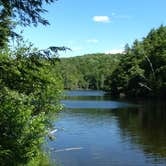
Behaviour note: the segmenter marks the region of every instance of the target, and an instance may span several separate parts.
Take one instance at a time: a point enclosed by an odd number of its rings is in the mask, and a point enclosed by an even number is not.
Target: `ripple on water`
[[[95,108],[100,109],[115,109],[120,108],[133,107],[137,107],[137,105],[121,102],[113,101],[97,101],[91,100],[87,101],[81,100],[77,101],[69,100],[62,100],[61,103],[67,108],[73,108],[71,109],[80,108],[88,108],[86,109],[90,108],[95,109]]]

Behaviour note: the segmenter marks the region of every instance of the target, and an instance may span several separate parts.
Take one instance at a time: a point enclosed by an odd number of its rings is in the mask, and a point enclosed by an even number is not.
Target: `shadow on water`
[[[161,166],[166,165],[166,106],[165,102],[159,101],[153,101],[147,100],[146,102],[139,100],[132,102],[133,104],[129,102],[112,101],[104,98],[104,96],[97,96],[88,94],[87,99],[84,91],[84,96],[71,96],[63,101],[67,106],[67,108],[59,114],[59,120],[54,125],[59,129],[55,136],[57,137],[56,141],[48,142],[51,149],[52,158],[62,165],[66,166],[70,165],[75,166],[93,166],[91,165],[100,166],[112,166],[116,165],[121,166],[125,165],[151,166]],[[86,101],[82,99],[86,98]]]
[[[140,145],[138,146],[147,154],[153,155],[154,159],[156,160],[155,155],[160,158],[161,157],[162,159],[162,157],[166,159],[166,107],[165,103],[157,102],[159,103],[151,103],[149,100],[149,103],[147,103],[142,107],[133,110],[127,109],[122,109],[118,111],[113,112],[114,116],[118,117],[118,123],[120,130],[121,128],[121,133],[122,139],[127,140],[125,139],[129,139],[132,144]]]

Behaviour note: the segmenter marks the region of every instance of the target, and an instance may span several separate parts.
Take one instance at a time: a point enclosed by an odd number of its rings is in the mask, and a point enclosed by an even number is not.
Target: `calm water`
[[[55,123],[55,125],[58,130],[55,134],[57,140],[53,141],[48,141],[48,147],[51,152],[52,160],[56,160],[57,165],[66,166],[166,166],[166,105],[164,102],[150,101],[141,102],[141,101],[128,102],[111,100],[108,96],[104,96],[104,92],[98,91],[70,91],[66,93],[69,95],[62,102],[67,108],[58,115],[58,119]]]

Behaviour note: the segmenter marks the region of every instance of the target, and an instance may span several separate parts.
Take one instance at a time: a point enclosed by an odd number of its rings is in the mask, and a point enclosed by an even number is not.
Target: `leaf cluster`
[[[110,81],[111,91],[113,95],[120,95],[118,94],[123,93],[129,96],[166,96],[166,76],[165,78],[166,72],[166,28],[162,25],[157,29],[152,29],[145,38],[144,37],[142,41],[135,40],[135,41],[131,47],[127,46],[126,47],[126,54],[124,54],[121,58],[120,62],[116,69],[112,74],[110,77]]]
[[[55,113],[62,109],[62,107],[59,101],[63,88],[59,74],[54,71],[53,69],[56,63],[60,63],[54,58],[52,60],[51,56],[45,55],[41,56],[40,50],[38,50],[31,45],[27,45],[22,41],[24,43],[20,44],[14,49],[1,50],[0,63],[0,163],[3,163],[5,165],[17,165],[21,164],[25,165],[39,157],[41,154],[40,149],[44,139],[48,133],[48,130],[51,126],[51,121],[50,116]]]

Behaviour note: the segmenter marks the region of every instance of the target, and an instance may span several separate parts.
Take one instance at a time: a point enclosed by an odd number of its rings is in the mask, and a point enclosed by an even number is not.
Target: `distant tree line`
[[[124,94],[127,96],[166,96],[166,27],[161,26],[157,29],[152,29],[147,36],[141,41],[136,40],[131,47],[126,44],[125,54],[108,55],[102,54],[96,54],[70,58],[65,58],[57,59],[58,50],[62,51],[66,49],[65,47],[50,47],[45,50],[39,50],[30,43],[25,42],[21,35],[15,32],[15,27],[18,25],[28,26],[32,25],[37,26],[39,22],[44,25],[48,24],[48,21],[41,17],[41,14],[47,11],[43,7],[43,3],[53,3],[55,0],[4,0],[0,0],[0,164],[3,166],[17,166],[25,165],[29,166],[48,165],[44,160],[41,150],[41,145],[51,129],[51,120],[52,114],[62,109],[59,101],[62,93],[63,87],[67,89],[101,89],[110,91],[112,95],[117,96]]]
[[[61,63],[59,63],[59,65],[56,70],[58,70],[62,77],[64,85],[64,88],[69,89],[93,89],[97,90],[102,89],[109,89],[107,81],[108,78],[112,73],[115,69],[119,62],[121,54],[111,55],[109,55],[98,53],[94,54],[90,54],[82,56],[75,57],[69,58],[62,58],[60,59]]]
[[[93,54],[81,56],[70,58],[62,58],[61,63],[59,67],[59,74],[60,72],[64,82],[64,87],[67,89],[99,89],[106,90],[111,92],[112,96],[118,96],[121,94],[128,96],[158,96],[162,97],[166,96],[166,27],[162,25],[157,29],[152,29],[145,38],[142,39],[142,41],[135,40],[131,47],[127,44],[125,48],[124,54],[107,55],[105,54]]]

